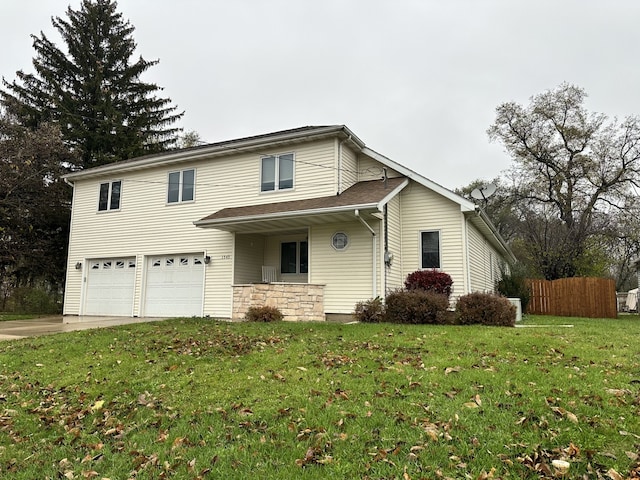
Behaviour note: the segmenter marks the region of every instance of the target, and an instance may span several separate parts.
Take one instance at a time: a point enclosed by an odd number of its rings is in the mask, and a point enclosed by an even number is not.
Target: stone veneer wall
[[[236,320],[243,320],[249,307],[254,306],[272,306],[278,308],[286,321],[325,321],[324,306],[324,285],[316,284],[281,283],[258,283],[254,284],[233,285],[233,299],[232,318]]]

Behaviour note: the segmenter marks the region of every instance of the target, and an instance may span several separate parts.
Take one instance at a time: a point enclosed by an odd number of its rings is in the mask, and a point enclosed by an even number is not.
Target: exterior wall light
[[[204,257],[204,262],[205,264],[209,264],[211,261],[211,257],[207,255],[207,256]]]
[[[75,265],[75,269],[77,270],[81,270],[82,268],[82,264],[81,262],[77,262]]]

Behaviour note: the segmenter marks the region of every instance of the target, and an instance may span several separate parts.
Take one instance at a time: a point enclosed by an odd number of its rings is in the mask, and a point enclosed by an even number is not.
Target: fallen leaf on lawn
[[[475,408],[479,408],[479,406],[477,403],[473,402],[467,402],[463,404],[464,406],[464,407],[473,409]]]
[[[557,473],[561,475],[565,475],[569,470],[570,466],[570,463],[566,461],[557,459],[555,459],[551,461],[553,466],[557,471]]]
[[[82,476],[85,478],[93,478],[99,475],[98,472],[94,471],[82,471]]]
[[[551,407],[551,410],[558,415],[562,417],[565,417],[572,422],[577,424],[578,422],[579,424],[578,419],[576,415],[572,413],[561,407]]]
[[[301,366],[296,368],[299,370],[304,371],[305,371],[306,373],[307,369],[308,368],[302,367]]]
[[[91,410],[95,412],[96,411],[102,409],[103,406],[105,402],[102,400],[98,400],[100,401],[96,401],[94,405],[91,408]]]
[[[453,373],[457,373],[461,371],[462,370],[461,367],[457,366],[455,367],[447,367],[445,370],[445,375],[447,375]]]
[[[477,480],[486,480],[493,479],[496,469],[492,467],[489,473],[483,471],[477,478]]]
[[[611,479],[616,480],[624,480],[624,477],[618,473],[615,469],[611,468],[611,469],[607,471],[607,474]]]
[[[629,390],[623,389],[614,389],[610,388],[605,391],[609,394],[619,397],[633,393]]]

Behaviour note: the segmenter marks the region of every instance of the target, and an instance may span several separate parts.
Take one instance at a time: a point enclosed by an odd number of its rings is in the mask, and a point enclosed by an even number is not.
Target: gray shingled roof
[[[209,223],[215,223],[242,218],[258,217],[297,212],[302,215],[306,212],[338,209],[342,208],[357,208],[372,207],[382,201],[407,179],[403,177],[389,178],[386,182],[382,180],[366,181],[357,183],[338,195],[291,201],[229,208],[222,209],[194,223],[198,225],[205,225]]]

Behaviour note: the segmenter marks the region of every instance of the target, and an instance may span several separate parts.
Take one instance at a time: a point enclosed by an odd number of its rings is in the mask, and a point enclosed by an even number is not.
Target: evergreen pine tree
[[[0,89],[0,101],[23,126],[34,129],[45,122],[57,123],[68,146],[76,152],[80,160],[74,169],[87,168],[150,153],[155,153],[173,147],[181,130],[172,126],[183,114],[176,111],[177,107],[171,105],[171,99],[159,97],[160,86],[140,81],[141,74],[159,62],[140,58],[133,63],[132,58],[136,45],[132,37],[134,27],[117,12],[117,2],[113,0],[83,0],[79,10],[67,9],[67,19],[52,17],[52,23],[62,37],[66,50],[62,50],[41,32],[40,36],[32,35],[36,55],[32,62],[36,73],[17,72],[17,79],[10,83],[3,79],[4,90]]]

